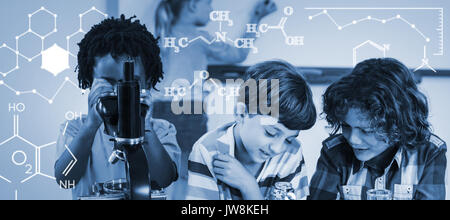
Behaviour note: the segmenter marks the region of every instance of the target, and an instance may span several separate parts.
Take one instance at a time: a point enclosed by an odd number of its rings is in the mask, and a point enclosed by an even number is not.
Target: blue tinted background
[[[388,18],[399,14],[414,25],[425,35],[430,38],[430,43],[426,42],[423,37],[403,22],[395,21],[385,24],[370,21],[351,26],[339,31],[329,18],[323,15],[308,21],[308,16],[314,15],[322,11],[304,9],[310,7],[348,7],[433,8],[443,8],[444,12],[450,10],[450,2],[442,0],[398,0],[394,2],[386,0],[373,1],[365,0],[310,0],[306,1],[290,0],[275,0],[280,10],[261,21],[270,25],[277,25],[284,16],[283,9],[287,6],[293,6],[294,12],[286,21],[285,31],[288,35],[305,37],[305,45],[300,47],[287,46],[281,30],[271,30],[257,40],[258,54],[251,54],[244,64],[249,65],[268,59],[284,59],[298,66],[331,67],[351,67],[354,47],[368,40],[381,45],[390,43],[390,49],[386,55],[401,60],[411,68],[420,67],[423,54],[423,46],[427,45],[429,62],[434,68],[443,70],[450,69],[448,40],[444,32],[442,56],[432,55],[441,52],[439,38],[439,10],[328,10],[336,22],[343,25],[370,15],[379,18]],[[31,34],[20,38],[18,51],[23,55],[29,57],[38,56],[30,62],[22,56],[17,57],[19,69],[0,79],[6,84],[0,86],[0,199],[71,199],[70,192],[60,189],[58,184],[52,179],[55,156],[55,142],[61,125],[67,117],[86,112],[87,95],[82,95],[74,71],[77,64],[73,56],[69,57],[70,67],[56,76],[41,68],[41,39]],[[79,14],[86,12],[94,6],[99,10],[110,15],[116,15],[120,12],[130,16],[135,14],[153,31],[154,11],[159,0],[135,0],[129,1],[99,0],[0,0],[0,45],[4,43],[15,50],[17,37],[28,30],[28,15],[44,7],[57,15],[57,32],[44,39],[44,50],[55,44],[64,49],[68,48],[66,37],[78,31],[80,24]],[[419,87],[429,98],[431,114],[430,119],[435,133],[445,140],[450,140],[450,107],[448,96],[450,92],[450,77],[440,77],[438,72],[435,77],[425,77]],[[235,25],[231,27],[223,26],[231,38],[237,38],[242,31],[247,20],[248,11],[257,0],[213,0],[213,7],[217,10],[229,10]],[[320,119],[311,130],[302,132],[299,138],[302,142],[309,175],[313,174],[321,145],[320,140],[327,138],[326,122]],[[36,32],[47,32],[53,29],[54,18],[42,12],[32,16],[32,29]],[[0,51],[0,72],[6,72],[16,66],[16,54],[3,47]],[[82,24],[85,31],[104,18],[101,14],[94,11],[83,16]],[[366,46],[358,50],[358,61],[370,57],[379,57],[383,54],[372,46]],[[320,98],[327,85],[314,85],[312,88],[319,113],[321,106]],[[208,128],[212,129],[231,118],[217,116],[209,121]],[[76,55],[77,50],[76,43],[84,37],[82,33],[73,37],[69,43],[70,52]],[[205,28],[212,34],[218,30],[218,23],[212,22]],[[14,137],[15,115],[18,115],[18,137]],[[30,91],[26,94],[16,95],[16,91]],[[22,113],[9,107],[18,106],[20,111],[25,106]],[[444,22],[444,31],[449,28],[449,22]],[[41,96],[32,93],[34,88]],[[49,104],[48,99],[52,99],[53,103]]]

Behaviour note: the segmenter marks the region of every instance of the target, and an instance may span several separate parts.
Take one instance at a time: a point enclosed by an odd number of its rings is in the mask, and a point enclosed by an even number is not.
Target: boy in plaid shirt
[[[267,198],[270,194],[270,189],[278,182],[290,182],[294,190],[297,199],[305,199],[308,194],[308,183],[305,164],[299,142],[296,139],[300,131],[308,129],[314,125],[316,118],[316,111],[312,99],[311,91],[304,79],[291,64],[278,61],[272,61],[255,65],[248,70],[245,77],[247,81],[241,86],[235,122],[223,126],[206,134],[196,142],[190,155],[188,167],[188,182],[186,199],[191,200],[203,199],[208,200],[229,200],[233,199],[260,200]],[[264,113],[260,106],[256,108],[250,104],[257,100],[263,102],[259,97],[266,99],[269,93],[272,95],[268,103],[272,108],[275,106],[279,107],[279,116],[275,117]],[[249,80],[256,80],[259,90],[259,95],[250,87],[247,95],[245,84],[250,85]],[[274,91],[280,98],[274,98]]]
[[[335,129],[332,136],[323,142],[323,146],[316,170],[311,182],[309,199],[346,199],[351,200],[367,199],[367,190],[374,189],[386,189],[391,191],[393,199],[445,199],[446,143],[430,132],[430,125],[428,121],[428,106],[426,97],[419,91],[413,78],[413,74],[399,61],[389,58],[367,60],[357,65],[351,74],[332,84],[326,91],[323,97],[324,109],[328,123]]]

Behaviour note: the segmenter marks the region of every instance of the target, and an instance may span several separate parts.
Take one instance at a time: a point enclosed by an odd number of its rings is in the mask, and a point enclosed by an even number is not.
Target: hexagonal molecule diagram
[[[100,18],[104,19],[108,17],[108,15],[99,10],[95,7],[92,7],[92,8],[80,14],[79,15],[79,27],[77,31],[68,36],[66,36],[67,44],[66,50],[68,51],[70,56],[77,58],[76,54],[78,53],[77,43],[79,42],[91,27],[93,25],[99,22],[98,18]],[[87,16],[93,16],[94,19],[88,19],[84,18]]]
[[[14,64],[14,60],[1,62],[3,68],[0,69],[0,75],[5,77],[19,68],[18,58],[21,57],[30,62],[40,56],[42,57],[42,63],[41,67],[56,76],[63,71],[69,68],[69,56],[76,58],[76,51],[72,51],[76,48],[76,37],[81,39],[82,35],[86,33],[85,29],[89,29],[89,25],[83,24],[87,21],[83,21],[85,16],[96,16],[107,19],[108,15],[102,12],[95,7],[92,8],[79,15],[80,24],[78,30],[74,33],[66,37],[67,42],[66,49],[63,49],[57,45],[54,45],[46,50],[44,45],[46,38],[58,31],[57,26],[57,15],[44,7],[41,8],[30,14],[28,14],[28,29],[24,32],[15,37],[16,43],[16,49],[12,48],[4,43],[0,45],[1,52],[7,53],[9,49],[12,53],[12,58],[15,54],[15,66]],[[41,44],[40,49],[28,46],[38,44]],[[74,45],[70,46],[72,42]],[[11,64],[5,62],[10,62]]]
[[[29,31],[31,31],[41,38],[45,38],[57,32],[57,14],[54,13],[48,10],[44,7],[41,7],[40,9],[28,15],[29,19]],[[54,21],[52,22],[47,22],[49,21]]]
[[[24,58],[31,62],[40,55],[41,55],[44,50],[44,42],[46,38],[53,34],[57,32],[57,15],[43,7],[34,12],[28,15],[28,30],[21,34],[16,37],[16,43],[17,47],[16,49],[19,55]],[[28,41],[34,38],[39,38],[41,45],[40,51],[36,55],[37,49],[35,50],[20,52],[26,49],[30,50],[28,45],[24,47],[19,46],[22,44],[27,42],[21,42],[22,38],[28,38]],[[28,55],[23,53],[27,52]],[[27,41],[27,39],[23,40]]]
[[[53,45],[53,46],[49,48],[44,51],[42,51],[42,64],[41,68],[51,73],[55,76],[56,76],[63,71],[69,68],[69,52],[64,49],[63,49],[56,44]]]
[[[1,44],[3,45],[0,45],[0,57],[4,58],[0,61],[0,74],[4,77],[5,77],[10,73],[17,69],[18,69],[18,53],[13,49],[9,47],[5,44]]]
[[[40,159],[41,150],[55,144],[54,142],[40,146],[34,144],[19,134],[19,114],[25,110],[25,105],[22,103],[9,103],[8,109],[13,113],[13,135],[5,140],[0,141],[0,182],[10,184],[22,184],[39,175],[55,180],[53,176],[43,173],[40,166],[41,164]]]

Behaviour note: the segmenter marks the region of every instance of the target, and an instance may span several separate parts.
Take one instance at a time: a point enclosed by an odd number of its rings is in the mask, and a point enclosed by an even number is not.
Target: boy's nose
[[[280,154],[284,151],[284,146],[283,142],[279,141],[274,143],[273,143],[269,145],[270,154],[273,156]]]
[[[360,145],[361,143],[361,139],[360,139],[358,131],[357,132],[354,128],[350,133],[350,137],[349,140],[351,145]]]

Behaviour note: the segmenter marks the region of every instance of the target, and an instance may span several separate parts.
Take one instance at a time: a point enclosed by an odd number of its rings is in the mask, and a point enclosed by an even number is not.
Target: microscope
[[[140,89],[139,81],[134,79],[134,60],[129,60],[124,63],[124,79],[119,81],[116,88],[116,92],[100,98],[96,107],[104,122],[106,135],[107,134],[113,137],[114,147],[111,155],[109,161],[112,165],[122,160],[125,164],[126,174],[126,186],[122,186],[124,189],[124,199],[131,200],[151,200],[151,182],[148,163],[146,153],[143,148],[145,131],[145,119],[149,106],[141,104]]]

